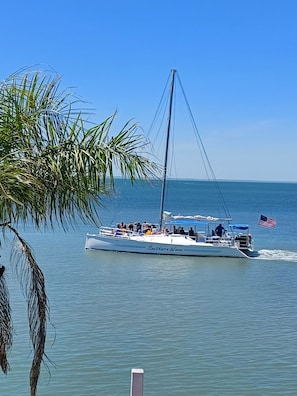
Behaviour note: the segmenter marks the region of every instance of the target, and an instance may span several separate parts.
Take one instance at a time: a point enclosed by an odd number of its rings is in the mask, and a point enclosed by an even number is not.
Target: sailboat
[[[224,257],[247,258],[255,256],[252,238],[247,224],[232,224],[230,215],[222,217],[198,215],[174,215],[170,212],[164,210],[165,193],[167,184],[168,151],[171,128],[172,107],[175,84],[176,71],[174,68],[171,72],[170,92],[169,99],[164,167],[164,172],[161,192],[159,226],[154,228],[147,224],[142,225],[139,223],[130,229],[120,224],[114,227],[101,226],[98,233],[86,235],[85,249],[145,254],[180,256],[213,257]]]

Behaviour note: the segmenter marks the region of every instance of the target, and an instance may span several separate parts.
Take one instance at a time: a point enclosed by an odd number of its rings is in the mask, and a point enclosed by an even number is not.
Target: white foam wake
[[[280,260],[284,261],[297,262],[297,252],[292,251],[280,250],[267,250],[263,249],[258,251],[259,257],[258,255],[257,259],[270,260]]]

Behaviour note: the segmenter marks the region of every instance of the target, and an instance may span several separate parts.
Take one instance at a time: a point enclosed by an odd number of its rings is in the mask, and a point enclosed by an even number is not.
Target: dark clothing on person
[[[216,235],[220,237],[221,237],[224,231],[225,231],[224,227],[220,224],[216,227],[215,231]]]
[[[136,231],[139,232],[141,232],[141,224],[142,223],[139,222],[135,223],[136,227]]]
[[[195,234],[193,228],[191,227],[188,232],[189,237],[190,236],[194,236]]]

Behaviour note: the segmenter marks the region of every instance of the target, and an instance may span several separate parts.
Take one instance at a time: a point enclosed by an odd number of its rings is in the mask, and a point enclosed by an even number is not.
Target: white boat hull
[[[186,236],[174,235],[165,235],[137,236],[117,237],[113,235],[95,234],[87,234],[85,246],[85,249],[123,252],[146,254],[171,255],[176,256],[218,257],[249,258],[249,252],[246,248],[243,252],[236,246],[223,241],[218,243],[197,242]]]

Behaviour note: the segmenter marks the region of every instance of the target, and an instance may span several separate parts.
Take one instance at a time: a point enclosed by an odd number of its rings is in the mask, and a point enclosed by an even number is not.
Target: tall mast
[[[164,205],[165,193],[167,177],[167,168],[168,158],[169,144],[170,134],[171,124],[172,104],[173,100],[174,84],[176,70],[172,68],[171,73],[171,81],[170,90],[169,107],[168,114],[167,133],[166,140],[165,155],[164,162],[163,179],[161,195],[160,211],[159,226],[159,230],[161,231],[163,227],[163,213]]]

